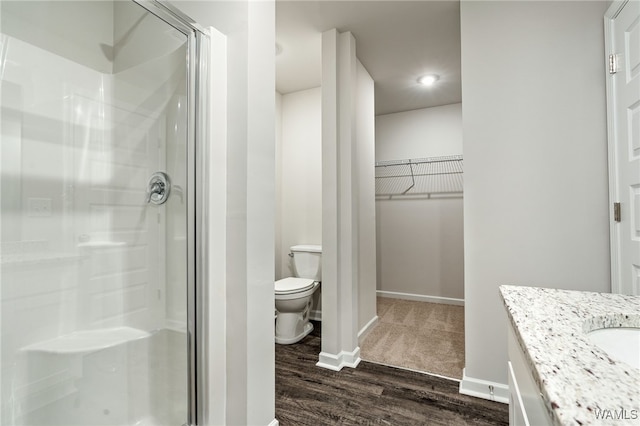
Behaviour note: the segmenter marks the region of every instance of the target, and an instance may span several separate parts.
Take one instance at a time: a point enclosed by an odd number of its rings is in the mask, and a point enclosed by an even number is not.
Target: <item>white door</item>
[[[609,151],[610,163],[610,195],[612,203],[619,203],[619,214],[615,214],[615,207],[611,228],[612,274],[612,291],[618,293],[640,295],[640,0],[630,0],[626,2],[615,2],[607,13],[605,21],[608,28],[606,34],[610,74],[607,82],[608,96]]]

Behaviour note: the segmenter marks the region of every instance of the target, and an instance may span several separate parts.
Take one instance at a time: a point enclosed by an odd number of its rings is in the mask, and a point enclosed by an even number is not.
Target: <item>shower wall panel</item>
[[[187,145],[186,37],[131,2],[86,2],[33,2],[43,6],[39,12],[28,2],[2,2],[1,68],[1,201],[0,328],[2,333],[0,366],[0,418],[2,424],[126,425],[144,422],[151,424],[183,424],[187,418],[186,269],[186,207]],[[127,17],[108,35],[96,24],[96,34],[82,37],[86,22],[79,22],[72,34],[57,21],[47,28],[43,10],[55,16],[103,8],[107,3],[109,12],[99,18]],[[153,206],[145,201],[148,178],[154,171],[165,171],[173,181],[171,196],[165,205]],[[130,40],[139,40],[138,45],[128,46]]]
[[[111,73],[113,69],[112,59],[106,52],[114,43],[114,9],[112,1],[92,0],[84,1],[80,0],[74,1],[2,0],[0,19],[2,33],[21,40],[43,50],[103,73]]]
[[[162,326],[182,332],[186,331],[186,255],[187,247],[186,212],[187,148],[186,144],[187,120],[186,66],[187,52],[184,36],[172,27],[168,27],[144,14],[140,14],[138,6],[130,2],[115,2],[114,11],[116,24],[114,28],[114,98],[120,104],[129,105],[153,118],[150,123],[163,123],[159,127],[163,133],[149,138],[149,142],[158,153],[155,169],[166,171],[171,178],[173,196],[155,211],[160,228],[157,233],[163,237],[158,242],[157,259],[159,263],[154,267],[163,272],[157,276],[157,296]]]

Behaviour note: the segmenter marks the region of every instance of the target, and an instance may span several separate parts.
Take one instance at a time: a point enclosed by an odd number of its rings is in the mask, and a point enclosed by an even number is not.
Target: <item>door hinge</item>
[[[614,221],[617,222],[621,222],[621,206],[620,202],[614,202],[613,205]]]
[[[618,70],[618,55],[614,53],[609,55],[609,74],[616,74]]]

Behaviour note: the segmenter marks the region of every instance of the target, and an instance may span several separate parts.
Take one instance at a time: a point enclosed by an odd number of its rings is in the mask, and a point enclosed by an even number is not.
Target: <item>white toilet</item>
[[[275,307],[276,311],[275,342],[279,344],[292,344],[301,340],[313,330],[313,326],[309,321],[309,315],[312,302],[312,295],[319,286],[321,279],[321,245],[297,245],[290,247],[290,249],[295,277],[284,278],[275,282]]]

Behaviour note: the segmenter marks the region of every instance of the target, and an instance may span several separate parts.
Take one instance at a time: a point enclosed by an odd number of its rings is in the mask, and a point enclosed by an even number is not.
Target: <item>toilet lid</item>
[[[294,277],[290,277],[275,281],[275,292],[278,294],[283,294],[301,292],[309,289],[313,287],[314,283],[313,279],[300,278]]]

